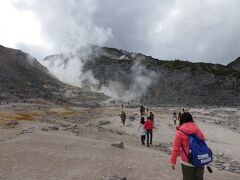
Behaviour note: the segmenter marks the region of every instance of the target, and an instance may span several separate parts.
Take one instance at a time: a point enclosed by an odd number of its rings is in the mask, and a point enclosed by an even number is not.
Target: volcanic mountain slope
[[[168,104],[169,105],[216,105],[231,106],[240,105],[240,73],[226,66],[218,64],[202,63],[193,63],[186,61],[177,60],[173,61],[160,60],[138,53],[133,53],[113,48],[91,46],[91,51],[84,63],[82,70],[83,72],[87,72],[91,71],[98,84],[94,84],[94,88],[109,94],[117,99],[131,101],[131,100],[154,105]],[[62,62],[67,63],[73,58],[66,55],[60,54],[45,57],[45,61],[53,62],[54,60],[62,58]],[[78,51],[74,58],[79,58],[79,61],[83,61]]]
[[[74,99],[77,102],[85,101],[93,99],[98,99],[102,100],[106,97],[101,94],[91,92],[87,92],[75,87],[62,83],[48,72],[47,68],[40,64],[35,58],[30,55],[19,50],[12,49],[0,46],[0,93],[0,100],[30,99],[34,99],[39,98],[48,100],[56,102],[59,101],[66,101]]]
[[[237,58],[237,59],[227,65],[229,67],[237,71],[240,71],[240,57]]]

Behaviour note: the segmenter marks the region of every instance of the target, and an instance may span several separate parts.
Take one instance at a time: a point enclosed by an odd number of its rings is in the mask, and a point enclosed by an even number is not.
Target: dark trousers
[[[203,180],[204,171],[204,167],[193,167],[187,166],[183,164],[181,164],[183,177],[183,180]]]
[[[141,135],[141,141],[144,146],[145,143],[145,139],[146,135]]]
[[[151,130],[147,130],[147,145],[149,148],[149,140],[151,145],[152,143],[152,138],[153,134],[152,133],[152,128]],[[150,135],[150,140],[149,138]]]

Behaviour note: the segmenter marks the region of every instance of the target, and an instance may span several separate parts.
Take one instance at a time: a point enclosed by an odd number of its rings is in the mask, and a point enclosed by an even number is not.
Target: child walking
[[[145,145],[146,131],[144,127],[145,122],[144,117],[141,117],[141,119],[139,125],[138,132],[140,132],[142,145]]]
[[[173,121],[175,126],[176,126],[177,116],[176,112],[174,112],[173,115]]]

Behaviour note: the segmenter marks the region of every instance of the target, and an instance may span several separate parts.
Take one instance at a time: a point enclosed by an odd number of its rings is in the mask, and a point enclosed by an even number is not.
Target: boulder
[[[106,120],[102,120],[101,122],[100,120],[98,124],[101,125],[105,125],[110,124],[110,121]]]
[[[45,128],[41,128],[42,131],[48,131],[48,128],[44,127]]]
[[[13,120],[9,122],[5,125],[9,128],[15,128],[19,123],[15,120]]]
[[[103,180],[127,180],[127,178],[123,176],[119,176],[116,175],[112,176],[104,176],[100,179]]]
[[[124,143],[121,141],[117,141],[119,142],[112,143],[111,146],[112,146],[123,149],[124,147]]]
[[[59,130],[59,127],[57,126],[49,126],[49,130]]]
[[[20,134],[33,133],[33,132],[35,128],[36,127],[31,127],[27,129],[23,129],[20,133]]]

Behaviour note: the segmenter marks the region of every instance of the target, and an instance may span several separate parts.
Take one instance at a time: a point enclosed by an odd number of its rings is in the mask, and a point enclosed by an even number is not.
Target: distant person
[[[180,112],[179,111],[177,120],[180,122],[180,120],[182,113]]]
[[[150,112],[150,119],[154,125],[154,116],[153,112]]]
[[[176,112],[174,112],[173,115],[173,121],[175,126],[176,126],[177,116]]]
[[[171,157],[170,161],[172,169],[174,170],[175,168],[176,163],[179,152],[181,156],[181,167],[183,176],[183,180],[203,180],[204,169],[204,165],[203,167],[196,167],[191,164],[186,156],[188,156],[189,152],[189,148],[188,135],[186,134],[195,134],[200,138],[205,141],[205,138],[203,134],[194,122],[191,114],[187,112],[186,112],[182,114],[180,119],[180,123],[178,127],[176,127],[176,130],[173,144]]]
[[[184,114],[185,110],[185,109],[183,108],[182,110]]]
[[[149,106],[148,105],[146,109],[147,111],[147,115],[149,111]]]
[[[149,147],[149,143],[152,144],[153,134],[152,129],[153,131],[153,123],[151,119],[149,118],[151,117],[148,117],[144,125],[145,130],[146,128],[147,140],[147,147]]]
[[[124,127],[125,125],[126,117],[126,113],[123,111],[122,110],[120,117],[123,124]]]
[[[145,121],[144,117],[141,117],[141,119],[139,125],[138,132],[140,132],[142,145],[145,145],[146,131],[144,127]]]
[[[121,106],[122,110],[124,106],[123,105],[122,103]]]
[[[142,117],[145,113],[145,108],[142,104],[140,107],[140,113]]]

